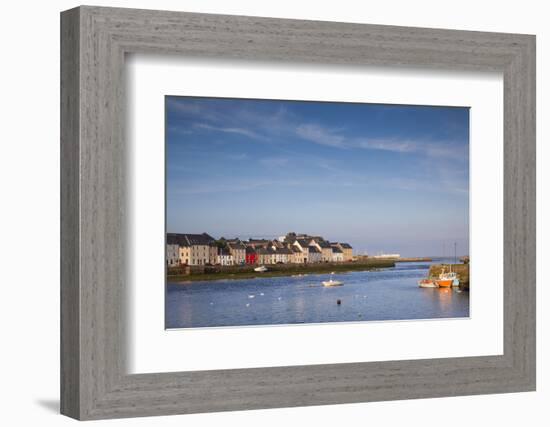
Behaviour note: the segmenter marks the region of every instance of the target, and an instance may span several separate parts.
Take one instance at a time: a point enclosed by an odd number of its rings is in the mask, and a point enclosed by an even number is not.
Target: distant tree
[[[292,242],[296,240],[297,236],[295,232],[288,232],[285,237],[284,241],[287,242]]]
[[[215,244],[218,248],[223,249],[227,247],[227,243],[226,239],[222,236],[221,238],[215,241]]]

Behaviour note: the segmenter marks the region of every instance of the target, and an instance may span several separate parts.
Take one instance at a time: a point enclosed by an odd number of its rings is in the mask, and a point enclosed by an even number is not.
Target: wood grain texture
[[[79,321],[80,317],[79,260],[79,165],[79,98],[80,94],[79,79],[79,10],[67,11],[61,22],[61,79],[62,97],[60,116],[62,125],[60,131],[61,138],[60,161],[62,166],[61,181],[61,243],[61,293],[60,297],[61,317],[61,337],[60,341],[61,369],[60,383],[61,387],[61,412],[73,417],[78,417],[80,413],[80,383],[79,379],[80,369]]]
[[[140,10],[83,7],[62,13],[62,382],[62,413],[78,419],[94,419],[281,407],[535,390],[535,36],[461,31]],[[125,297],[128,274],[125,255],[129,238],[125,216],[127,201],[126,171],[124,55],[128,53],[174,54],[195,57],[291,62],[295,65],[313,63],[352,67],[372,65],[449,69],[501,71],[504,76],[504,160],[505,164],[504,231],[504,355],[497,356],[189,372],[128,375],[126,369]]]

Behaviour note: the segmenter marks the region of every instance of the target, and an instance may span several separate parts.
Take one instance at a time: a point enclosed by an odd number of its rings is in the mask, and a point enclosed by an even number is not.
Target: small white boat
[[[265,272],[269,270],[264,266],[263,265],[255,268],[254,267],[254,271],[257,272]]]
[[[344,282],[330,279],[329,281],[324,281],[322,282],[325,287],[342,286]]]
[[[326,287],[342,286],[345,283],[341,282],[343,281],[333,280],[331,276],[331,279],[327,281],[323,281],[322,284]],[[334,273],[331,273],[331,275],[334,275]]]
[[[436,288],[438,287],[437,283],[433,280],[427,279],[421,279],[423,280],[419,280],[418,283],[419,287],[424,288]]]

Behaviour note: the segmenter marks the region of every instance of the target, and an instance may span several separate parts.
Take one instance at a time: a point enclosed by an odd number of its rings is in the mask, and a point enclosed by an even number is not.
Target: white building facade
[[[167,244],[166,249],[166,256],[167,266],[170,267],[174,267],[180,265],[179,245],[175,244]]]
[[[332,250],[332,261],[335,262],[343,262],[344,260],[344,255],[341,249],[337,248],[338,247],[333,247]]]
[[[217,264],[224,266],[229,266],[234,265],[234,260],[233,256],[229,251],[224,249],[220,249],[217,256]]]

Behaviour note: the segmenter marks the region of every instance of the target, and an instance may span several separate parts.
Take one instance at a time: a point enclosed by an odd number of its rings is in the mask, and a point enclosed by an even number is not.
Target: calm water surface
[[[335,274],[333,278],[344,282],[344,286],[328,288],[324,287],[321,282],[330,278],[330,274],[315,274],[299,277],[281,277],[197,282],[168,283],[166,299],[166,328],[191,328],[204,327],[356,321],[422,319],[469,317],[469,292],[459,292],[453,289],[424,289],[418,287],[417,281],[427,275],[430,263],[397,263],[396,267],[379,271],[354,272]],[[342,304],[335,303],[339,298]]]

